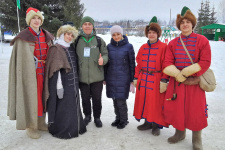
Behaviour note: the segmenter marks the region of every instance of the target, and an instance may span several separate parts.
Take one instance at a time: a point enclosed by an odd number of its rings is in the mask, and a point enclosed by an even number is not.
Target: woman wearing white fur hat
[[[26,10],[26,22],[29,27],[22,31],[12,40],[11,45],[13,45],[12,55],[11,56],[9,70],[8,107],[8,115],[10,118],[10,120],[16,120],[16,128],[19,130],[26,130],[29,137],[35,139],[40,138],[40,134],[37,130],[48,130],[47,124],[45,122],[45,113],[43,113],[42,93],[43,89],[44,73],[45,65],[45,61],[49,47],[52,45],[52,41],[54,37],[47,31],[39,27],[43,24],[44,18],[41,12],[37,9],[31,7]]]
[[[44,98],[48,114],[49,132],[55,137],[65,139],[69,139],[74,137],[78,137],[78,135],[86,132],[86,126],[83,120],[80,107],[79,88],[79,83],[77,71],[77,59],[76,54],[73,47],[70,46],[70,45],[78,35],[78,31],[70,25],[64,25],[59,28],[57,35],[58,39],[55,45],[50,47],[47,58],[46,63],[45,81],[44,88]]]

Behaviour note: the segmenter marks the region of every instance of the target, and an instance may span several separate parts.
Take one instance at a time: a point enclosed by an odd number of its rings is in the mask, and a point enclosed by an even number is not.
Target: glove
[[[164,93],[167,89],[168,83],[167,83],[160,81],[160,93]]]
[[[163,73],[164,73],[172,77],[176,77],[180,72],[180,70],[175,67],[177,66],[173,65],[169,65],[171,66],[166,66],[168,67],[164,68]]]
[[[130,82],[130,92],[135,93],[135,89],[133,81],[131,84]]]
[[[62,87],[61,89],[57,89],[57,95],[59,99],[62,99],[63,98],[64,90]]]
[[[177,82],[184,82],[187,78],[180,72],[175,78]]]
[[[183,84],[188,85],[194,85],[199,84],[200,80],[200,77],[199,76],[191,77],[193,76],[189,77],[188,76],[187,80],[184,81]]]
[[[57,85],[56,89],[57,87],[57,95],[59,99],[62,99],[63,98],[64,90],[62,83],[60,70],[58,73]]]
[[[182,68],[181,74],[182,72],[183,76],[188,77],[200,71],[201,69],[200,65],[198,63],[194,63],[196,64],[193,64],[183,69]]]
[[[134,87],[138,86],[137,85],[137,79],[133,80]]]

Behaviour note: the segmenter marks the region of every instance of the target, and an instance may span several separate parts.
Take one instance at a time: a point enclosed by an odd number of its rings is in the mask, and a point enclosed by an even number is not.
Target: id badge
[[[84,57],[90,57],[90,47],[84,47]]]

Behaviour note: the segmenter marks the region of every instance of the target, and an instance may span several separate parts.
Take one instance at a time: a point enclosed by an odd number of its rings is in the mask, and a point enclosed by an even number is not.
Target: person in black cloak
[[[74,49],[71,44],[77,36],[79,32],[75,28],[70,25],[64,25],[59,28],[57,35],[58,39],[53,46],[49,49],[46,61],[45,79],[44,92],[45,108],[48,113],[48,126],[49,132],[55,137],[63,139],[69,139],[74,137],[78,137],[78,135],[86,132],[86,126],[83,119],[80,107],[79,88],[79,83],[77,71],[77,58]]]

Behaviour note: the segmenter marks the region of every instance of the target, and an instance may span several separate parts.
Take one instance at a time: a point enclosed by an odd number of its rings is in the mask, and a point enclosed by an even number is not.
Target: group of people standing
[[[112,98],[116,118],[111,125],[120,129],[125,128],[128,123],[128,110],[126,101],[129,96],[129,91],[134,93],[136,88],[135,102],[133,116],[139,121],[145,118],[145,123],[137,127],[138,130],[145,130],[152,129],[152,134],[156,136],[160,135],[160,128],[172,126],[176,129],[174,136],[168,138],[168,143],[177,143],[185,138],[185,128],[189,129],[193,131],[192,137],[193,149],[202,149],[201,130],[207,126],[207,107],[205,93],[199,86],[199,76],[203,74],[209,67],[211,62],[211,51],[209,42],[204,36],[194,33],[193,30],[196,24],[196,19],[188,7],[184,7],[181,12],[177,17],[176,24],[181,33],[180,37],[175,38],[168,45],[158,40],[162,32],[155,16],[151,19],[149,24],[145,27],[145,35],[148,39],[147,43],[143,44],[140,48],[137,55],[136,60],[137,65],[135,67],[135,53],[132,44],[130,44],[127,37],[123,33],[123,29],[117,25],[112,26],[110,32],[112,37],[110,43],[106,46],[104,40],[96,35],[93,18],[87,16],[82,19],[79,34],[75,27],[67,24],[60,27],[57,33],[57,39],[53,45],[53,36],[47,31],[41,28],[44,19],[40,11],[34,8],[28,8],[26,15],[26,21],[29,27],[19,33],[11,43],[13,46],[9,69],[8,114],[11,120],[17,120],[16,128],[19,130],[26,130],[28,136],[35,139],[41,136],[38,130],[48,130],[53,136],[64,139],[70,139],[86,132],[86,127],[92,119],[92,105],[93,109],[94,124],[99,128],[103,126],[101,119],[101,112],[102,108],[101,97],[104,83],[106,86],[106,94],[108,98]],[[186,46],[195,64],[192,64],[184,49],[183,42]],[[45,122],[45,112],[48,112],[48,126]],[[84,117],[83,117],[80,106],[80,94],[81,98]]]

